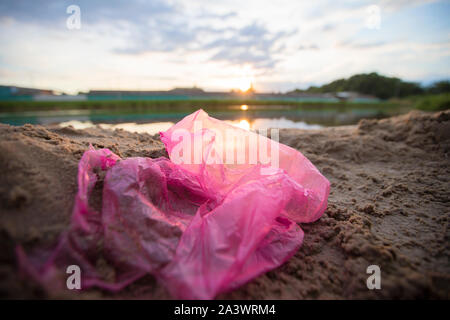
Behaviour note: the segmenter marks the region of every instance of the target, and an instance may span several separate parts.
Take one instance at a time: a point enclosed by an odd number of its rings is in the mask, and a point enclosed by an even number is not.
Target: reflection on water
[[[96,124],[90,121],[82,121],[72,120],[60,123],[58,126],[65,127],[71,126],[76,129],[84,129],[94,127],[97,125],[103,129],[108,129],[113,130],[118,129],[122,129],[129,132],[146,133],[153,135],[162,131],[166,131],[175,123],[171,122],[167,122],[145,123],[141,124],[135,123],[130,123],[108,124],[104,123]]]
[[[104,129],[112,129],[110,130],[121,129],[131,132],[154,134],[167,130],[175,123],[171,122],[160,122],[137,124],[139,123],[129,123],[109,124],[103,123],[95,124],[90,121],[84,121],[70,120],[72,121],[61,122],[58,126],[65,127],[71,126],[76,129],[82,129],[91,128],[97,126]],[[225,122],[243,129],[258,131],[256,130],[276,128],[281,129],[286,128],[309,129],[318,129],[323,127],[319,125],[311,125],[301,121],[297,122],[283,118],[277,119],[258,119],[250,120],[246,119],[236,120],[225,120]]]
[[[111,129],[113,130],[118,129],[122,129],[126,131],[132,132],[143,133],[155,134],[161,131],[165,131],[169,129],[174,123],[170,122],[158,122],[156,123],[150,123],[142,124],[132,123],[110,124],[100,124],[99,126],[104,129]]]
[[[252,123],[252,129],[259,129],[282,128],[286,128],[307,129],[319,129],[323,126],[316,124],[309,124],[303,121],[294,121],[284,118],[279,118],[277,119],[255,119]]]
[[[239,121],[225,121],[232,125],[236,126],[242,129],[249,131],[251,128],[251,126],[248,120],[243,119]]]
[[[261,105],[256,107],[252,106],[251,108],[247,105],[241,105],[236,108],[236,106],[229,107],[234,110],[239,109],[243,112],[234,112],[231,114],[211,114],[214,116],[230,124],[246,130],[254,130],[252,131],[265,130],[275,128],[282,129],[286,128],[307,129],[319,129],[323,127],[318,124],[309,124],[305,122],[294,118],[294,120],[288,119],[284,117],[273,117],[269,114],[261,114],[267,117],[255,117],[256,114],[250,112],[260,109]],[[126,131],[133,132],[153,134],[168,130],[178,119],[175,121],[164,121],[159,122],[155,121],[151,121],[148,123],[124,122],[114,124],[95,121],[79,121],[84,119],[72,120],[60,122],[59,126],[64,127],[71,126],[77,129],[84,129],[94,127],[98,125],[100,128],[113,130],[118,129],[122,129]]]
[[[232,124],[248,130],[253,130],[273,128],[284,128],[317,129],[323,126],[332,126],[354,124],[363,118],[379,118],[384,116],[378,109],[350,109],[351,105],[345,108],[334,107],[318,108],[313,106],[301,108],[284,105],[232,105],[221,108],[214,108],[207,113],[218,119],[227,121]],[[101,127],[109,129],[121,128],[128,131],[139,132],[147,132],[151,134],[167,130],[172,124],[177,122],[193,111],[173,110],[169,107],[157,111],[129,109],[111,110],[64,110],[17,112],[0,113],[0,123],[5,123],[13,125],[22,125],[26,123],[48,125],[52,124],[71,125],[76,128],[82,129],[92,127],[98,124]]]
[[[256,118],[258,119],[250,120],[244,119],[231,121],[227,119],[225,122],[241,128],[247,130],[254,130],[252,131],[270,129],[274,128],[283,129],[291,128],[298,129],[319,129],[323,126],[316,124],[308,124],[302,121],[294,121],[284,118],[267,119],[265,118]]]

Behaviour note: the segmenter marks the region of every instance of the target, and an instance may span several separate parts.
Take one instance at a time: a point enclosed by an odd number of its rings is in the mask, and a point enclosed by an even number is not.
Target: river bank
[[[328,208],[322,218],[315,223],[302,225],[305,235],[303,246],[286,264],[219,298],[242,299],[274,299],[449,298],[450,286],[449,210],[450,192],[450,111],[432,114],[419,112],[381,120],[363,120],[354,126],[333,127],[316,130],[284,129],[280,131],[280,141],[302,152],[332,182]],[[122,158],[138,156],[151,157],[165,156],[165,151],[157,135],[96,128],[78,130],[68,127],[26,125],[18,127],[1,124],[0,132],[0,296],[11,298],[53,298],[18,274],[15,262],[14,247],[19,244],[29,251],[54,244],[59,234],[68,227],[77,186],[76,179],[78,161],[90,143],[96,148],[108,148]],[[169,298],[167,291],[148,276],[115,295],[95,290],[83,293],[81,298],[137,298],[160,299]],[[381,270],[381,290],[368,290],[366,284],[368,265],[378,265]],[[93,205],[98,207],[101,202],[99,194]],[[67,297],[81,297],[68,291]]]

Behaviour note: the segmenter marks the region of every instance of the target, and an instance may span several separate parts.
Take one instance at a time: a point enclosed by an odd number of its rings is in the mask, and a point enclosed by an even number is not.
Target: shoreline
[[[298,252],[284,265],[255,279],[230,293],[220,295],[217,299],[341,299],[450,298],[450,249],[447,245],[450,235],[449,227],[450,213],[448,206],[450,199],[450,110],[432,114],[415,111],[406,115],[380,120],[361,120],[358,125],[308,130],[296,129],[280,129],[280,141],[302,152],[332,183],[328,207],[323,217],[314,223],[301,225],[305,233],[304,243]],[[122,158],[140,156],[153,158],[165,155],[164,147],[157,136],[96,128],[78,130],[68,127],[26,125],[18,127],[1,124],[0,129],[0,212],[0,275],[0,295],[6,298],[52,298],[18,277],[13,248],[19,243],[28,251],[39,247],[52,245],[69,223],[76,189],[77,163],[90,143],[96,148],[108,148]],[[148,276],[114,295],[96,290],[81,293],[82,298],[131,298],[164,299],[170,298],[166,290]],[[368,265],[380,265],[382,290],[368,290],[366,285]],[[97,207],[101,202],[101,194],[94,196]]]

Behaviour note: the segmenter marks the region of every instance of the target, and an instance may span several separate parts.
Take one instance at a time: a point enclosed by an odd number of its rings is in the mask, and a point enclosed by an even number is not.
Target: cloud
[[[382,10],[386,10],[391,12],[393,11],[397,11],[401,10],[405,8],[417,6],[435,2],[438,0],[394,0],[396,1],[388,0],[381,0],[378,5],[384,9]]]
[[[381,47],[387,44],[387,42],[383,41],[368,42],[364,42],[350,41],[349,40],[345,41],[337,42],[336,47],[342,48],[361,49],[367,49]]]
[[[272,68],[276,63],[276,59],[272,56],[280,50],[283,50],[283,46],[279,47],[276,45],[290,34],[286,32],[279,32],[273,33],[269,31],[262,24],[252,23],[241,28],[232,30],[231,36],[226,38],[221,37],[205,45],[203,49],[213,49],[218,51],[212,56],[212,60],[226,61],[241,64],[251,64],[256,67],[265,68]]]
[[[106,2],[98,0],[56,0],[38,1],[16,0],[3,0],[0,3],[0,16],[13,16],[17,21],[42,24],[53,24],[61,21],[65,21],[67,17],[66,8],[71,5],[77,5],[81,8],[81,12],[83,20],[88,23],[95,23],[103,19],[112,21],[121,19],[128,20],[133,20],[137,22],[142,22],[146,15],[159,15],[168,14],[176,12],[177,8],[174,4],[160,0],[142,1],[132,1],[110,0]]]
[[[275,45],[290,34],[286,32],[271,32],[261,23],[251,22],[237,27],[226,21],[236,18],[238,14],[234,11],[219,12],[209,11],[206,7],[199,11],[195,12],[190,11],[188,5],[181,2],[170,2],[157,0],[149,1],[125,1],[111,0],[107,2],[97,1],[80,0],[75,2],[80,6],[83,26],[88,27],[91,33],[97,31],[113,33],[123,39],[120,45],[111,49],[115,54],[137,55],[150,52],[167,52],[179,50],[186,52],[200,50],[211,50],[210,59],[214,61],[226,61],[232,63],[244,64],[248,63],[261,68],[271,68],[277,63],[274,54],[279,52],[284,47]],[[0,9],[1,22],[11,18],[20,22],[35,24],[42,26],[53,27],[57,24],[61,25],[68,16],[65,11],[66,7],[75,1],[48,1],[44,3],[19,0],[1,2]]]
[[[320,48],[315,44],[311,44],[303,45],[303,44],[298,47],[298,50],[317,50]]]
[[[326,32],[334,30],[336,27],[335,25],[331,24],[328,23],[328,24],[323,25],[321,29],[322,31]]]
[[[135,24],[129,24],[130,31],[126,46],[122,48],[117,48],[114,52],[130,54],[139,54],[151,51],[196,50],[202,50],[211,51],[210,60],[241,64],[250,64],[257,68],[273,68],[277,62],[273,55],[284,48],[276,45],[293,33],[283,32],[271,32],[261,23],[254,22],[240,27],[234,27],[224,24],[218,27],[212,27],[208,24],[202,24],[202,19],[198,20],[196,26],[191,25],[187,20],[183,19],[169,23],[167,19],[171,20],[170,15],[161,19],[157,16],[152,18],[152,25],[144,24],[139,25]],[[207,19],[227,19],[236,15],[232,11],[230,14],[220,15],[210,14],[206,15]]]
[[[8,80],[27,85],[43,83],[60,88],[118,87],[161,88],[197,84],[208,89],[231,89],[245,66],[250,65],[257,90],[260,83],[269,91],[271,83],[277,90],[292,89],[296,84],[321,83],[356,73],[376,70],[382,73],[393,73],[413,79],[430,74],[449,74],[449,46],[433,44],[448,42],[450,32],[445,14],[449,7],[444,3],[426,4],[431,1],[346,0],[337,2],[332,0],[303,1],[297,0],[223,0],[219,1],[201,0],[57,0],[37,1],[1,0],[0,5],[0,68],[14,72],[3,76]],[[72,4],[80,5],[82,26],[81,30],[71,31],[66,28],[66,7]],[[382,9],[381,30],[366,29],[367,6],[377,4]],[[31,77],[40,82],[32,84]]]

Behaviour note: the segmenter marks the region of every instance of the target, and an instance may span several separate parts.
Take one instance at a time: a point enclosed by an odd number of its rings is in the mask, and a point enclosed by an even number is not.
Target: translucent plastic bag
[[[36,255],[28,257],[18,249],[19,262],[22,269],[50,290],[62,287],[54,279],[69,265],[78,265],[82,273],[82,289],[95,286],[115,292],[148,273],[155,276],[175,298],[192,299],[209,299],[239,286],[260,274],[281,265],[297,251],[303,241],[303,233],[296,222],[311,222],[317,220],[326,208],[330,182],[298,151],[248,131],[240,129],[208,116],[202,109],[188,116],[160,136],[171,159],[130,158],[123,160],[107,149],[86,151],[79,163],[78,188],[70,229],[62,235],[59,244],[49,257]],[[96,211],[89,206],[89,198],[100,171],[105,171],[101,212]],[[276,155],[278,160],[269,162],[267,154]],[[231,143],[230,135],[239,140],[241,144]],[[266,155],[258,151],[255,155],[254,148],[268,151]],[[235,159],[229,159],[232,152]]]

